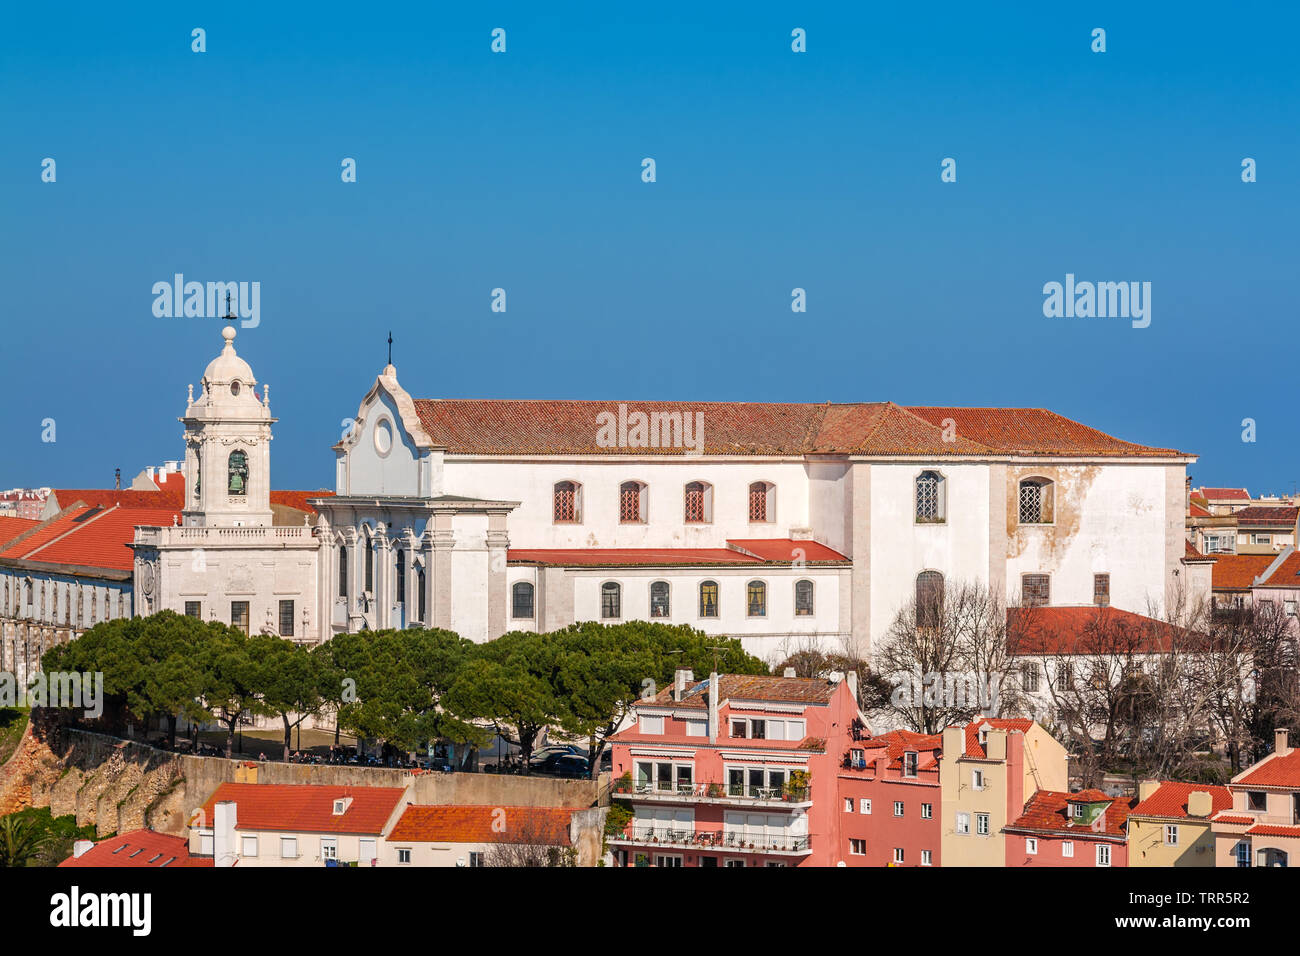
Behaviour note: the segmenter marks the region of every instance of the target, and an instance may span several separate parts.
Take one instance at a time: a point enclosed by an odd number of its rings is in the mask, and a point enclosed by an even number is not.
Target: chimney
[[[1287,728],[1277,728],[1275,731],[1275,746],[1274,751],[1277,756],[1284,757],[1288,755],[1291,751],[1289,744],[1289,734]]]
[[[1147,779],[1139,782],[1138,791],[1138,797],[1140,802],[1145,801],[1155,794],[1159,787],[1159,781]]]
[[[673,700],[678,702],[682,700],[684,696],[687,683],[693,681],[693,670],[686,668],[677,668],[674,677],[674,683]]]
[[[1188,794],[1187,810],[1189,816],[1201,818],[1209,817],[1212,810],[1212,798],[1210,793],[1206,791],[1194,791]]]
[[[237,823],[237,804],[232,801],[223,801],[216,804],[214,808],[213,843],[214,867],[233,867],[235,863],[235,831]]]
[[[949,760],[959,759],[964,755],[965,729],[961,726],[950,726],[944,728],[942,732],[942,757]]]
[[[719,705],[719,674],[714,671],[710,673],[708,689],[708,718],[709,740],[711,744],[716,744],[718,737]]]
[[[74,858],[79,858],[95,846],[94,841],[88,840],[78,840],[74,842],[73,853]]]
[[[783,677],[788,678],[796,678],[796,672],[795,668],[791,667],[786,667],[783,673]]]
[[[121,472],[120,468],[115,468],[115,490],[121,490]]]

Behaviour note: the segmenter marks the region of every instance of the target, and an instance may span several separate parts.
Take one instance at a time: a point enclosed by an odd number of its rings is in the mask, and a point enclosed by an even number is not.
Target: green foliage
[[[630,804],[624,801],[612,800],[605,821],[604,834],[606,838],[619,836],[625,832],[626,827],[633,817],[633,811]]]

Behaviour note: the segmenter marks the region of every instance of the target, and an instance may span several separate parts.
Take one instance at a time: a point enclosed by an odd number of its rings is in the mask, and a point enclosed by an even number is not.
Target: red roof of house
[[[491,843],[522,843],[553,846],[569,846],[571,842],[569,830],[571,818],[576,808],[534,807],[510,806],[412,805],[407,807],[386,838],[387,842],[428,842],[466,844]]]
[[[1251,506],[1240,510],[1234,514],[1238,526],[1285,528],[1294,528],[1300,510],[1300,506]]]
[[[903,407],[891,402],[842,404],[524,400],[416,399],[416,413],[433,443],[457,454],[515,455],[683,455],[694,452],[697,439],[707,455],[788,455],[827,454],[947,456],[981,454],[1142,457],[1178,456],[1183,453],[1126,442],[1043,409]],[[703,430],[687,447],[676,431],[659,437],[652,447],[598,443],[602,414],[617,416],[622,405],[631,425],[639,413],[649,422],[672,416],[694,425],[702,414]]]
[[[1234,501],[1250,501],[1250,495],[1246,488],[1213,488],[1203,487],[1196,490],[1201,497],[1207,500]]]
[[[1227,787],[1172,781],[1161,782],[1155,792],[1132,809],[1132,814],[1137,815],[1170,818],[1186,818],[1188,814],[1187,807],[1189,795],[1194,792],[1208,792],[1212,797],[1211,816],[1215,813],[1232,808],[1232,795]]]
[[[1103,836],[1122,837],[1125,833],[1125,827],[1134,799],[1110,796],[1099,790],[1092,789],[1071,793],[1038,790],[1026,805],[1024,813],[1006,828],[1026,830],[1045,831],[1080,839]],[[1069,803],[1108,803],[1103,827],[1095,831],[1091,824],[1075,824],[1068,815]]]
[[[61,862],[58,867],[158,867],[212,867],[214,861],[209,857],[190,857],[187,839],[146,829],[139,829],[101,841],[78,857],[71,857]]]
[[[1168,650],[1175,645],[1180,630],[1166,622],[1109,606],[1045,606],[1008,609],[1008,624],[1015,655],[1047,655],[1117,653],[1155,653]]]
[[[567,549],[508,549],[507,562],[565,567],[590,566],[685,566],[791,564],[797,562],[812,564],[849,562],[849,558],[812,540],[781,539],[746,539],[728,540],[728,548],[647,548],[631,549],[609,548]]]
[[[93,507],[77,509],[50,520],[32,535],[1,550],[0,558],[131,572],[135,556],[128,545],[134,540],[134,528],[138,525],[170,525],[179,518],[180,511],[111,506],[106,508]]]
[[[185,505],[183,495],[178,489],[174,494],[170,488],[165,492],[161,490],[157,491],[126,489],[56,489],[51,492],[51,497],[55,498],[60,509],[65,509],[79,501],[87,505],[106,508],[117,505],[140,508],[181,508]]]
[[[1276,558],[1277,554],[1215,554],[1216,559],[1212,574],[1212,588],[1216,591],[1241,590],[1249,589],[1259,575],[1263,573]]]
[[[841,683],[819,678],[793,678],[765,675],[720,674],[719,679],[719,702],[748,700],[818,704],[829,703]],[[708,680],[687,682],[682,701],[672,700],[674,688],[670,686],[659,692],[652,700],[637,701],[637,705],[694,709],[705,709],[704,693],[707,689]]]
[[[40,520],[4,516],[0,516],[0,549],[16,538],[36,527],[40,524]]]
[[[1185,544],[1185,553],[1184,560],[1201,561],[1214,561],[1216,556],[1208,556],[1201,553],[1189,540]]]
[[[1254,818],[1249,816],[1241,816],[1219,813],[1212,818],[1216,822],[1237,825],[1249,825],[1254,823]]]
[[[1250,768],[1238,779],[1231,781],[1234,787],[1262,786],[1267,787],[1300,788],[1300,748],[1293,747],[1285,756],[1278,756],[1275,752]]]
[[[1027,733],[1033,724],[1032,720],[1021,718],[978,718],[965,726],[965,757],[983,758],[987,757],[986,749],[979,739],[979,730],[987,725],[994,729],[999,729],[1014,732]]]
[[[1194,501],[1189,503],[1189,516],[1194,518],[1207,517],[1212,517],[1211,513],[1204,507]]]
[[[230,801],[236,802],[236,828],[242,830],[278,830],[303,833],[339,833],[380,834],[405,792],[402,788],[390,787],[223,783],[202,807],[203,820],[213,821],[215,803]],[[343,814],[334,814],[334,800],[352,798]]]
[[[877,750],[884,748],[890,768],[901,769],[902,757],[905,752],[916,752],[918,756],[917,766],[919,771],[938,765],[938,757],[942,750],[942,734],[925,735],[904,729],[900,729],[862,741],[855,745],[867,750]]]
[[[1258,824],[1249,828],[1245,833],[1255,835],[1300,838],[1300,826],[1291,826]]]
[[[1269,587],[1300,587],[1300,551],[1292,551],[1268,576],[1259,583]]]

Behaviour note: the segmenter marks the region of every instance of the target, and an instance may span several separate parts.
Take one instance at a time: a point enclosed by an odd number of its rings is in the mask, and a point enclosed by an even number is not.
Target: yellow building
[[[941,858],[943,866],[1006,866],[1004,827],[1023,813],[1026,804],[1037,790],[1066,791],[1068,784],[1066,749],[1038,724],[1027,719],[978,718],[967,725],[944,728],[940,770],[941,800]]]
[[[1215,867],[1214,836],[1210,818],[1216,813],[1232,807],[1232,796],[1227,787],[1167,781],[1161,782],[1147,780],[1139,784],[1139,804],[1130,812],[1128,828],[1128,866],[1134,867]]]

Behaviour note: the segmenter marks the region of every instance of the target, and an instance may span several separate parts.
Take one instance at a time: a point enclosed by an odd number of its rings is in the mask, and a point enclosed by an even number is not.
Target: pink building
[[[1124,867],[1128,865],[1127,844],[1128,813],[1137,800],[1124,797],[1112,797],[1098,790],[1088,790],[1071,793],[1039,790],[1027,804],[1023,814],[1004,828],[1007,866],[1098,867]]]
[[[628,800],[634,813],[622,836],[608,840],[619,866],[820,866],[865,863],[865,855],[852,853],[841,822],[839,784],[842,765],[866,733],[857,705],[855,675],[841,681],[785,677],[715,674],[697,683],[689,670],[678,670],[673,687],[635,706],[635,724],[611,738],[615,799]]]
[[[906,730],[900,730],[852,744],[839,775],[841,837],[848,845],[847,865],[884,866],[940,866],[942,808],[940,774],[942,735],[925,735]]]

